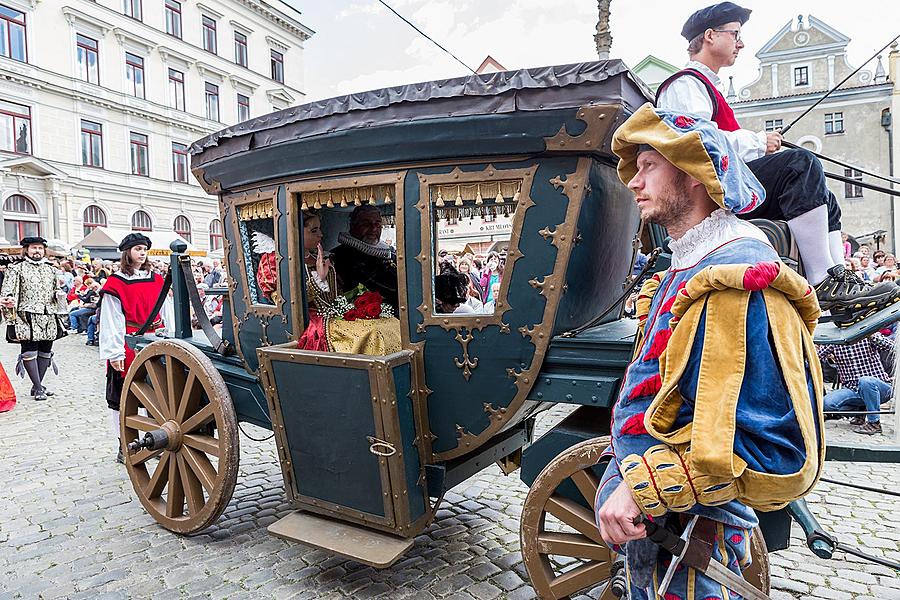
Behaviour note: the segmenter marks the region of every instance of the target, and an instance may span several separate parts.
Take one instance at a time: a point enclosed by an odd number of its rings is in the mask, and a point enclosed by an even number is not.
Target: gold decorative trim
[[[468,347],[473,338],[470,332],[463,328],[456,332],[455,340],[461,344],[463,356],[462,362],[457,357],[452,358],[454,363],[457,368],[463,369],[463,374],[466,381],[469,381],[472,371],[479,365],[479,359],[476,357],[470,359]]]
[[[220,195],[222,192],[222,188],[219,181],[214,181],[211,183],[206,179],[205,170],[201,167],[192,167],[191,171],[197,181],[207,194],[212,195]]]
[[[278,188],[264,190],[260,189],[253,192],[224,196],[225,207],[230,210],[231,216],[232,238],[237,246],[236,255],[241,279],[242,295],[248,314],[272,317],[281,314],[284,301],[284,283],[281,276],[281,263],[284,258],[279,238],[281,214],[278,208]],[[277,260],[276,267],[279,275],[277,279],[274,305],[251,303],[246,260],[243,250],[243,245],[238,243],[241,238],[239,224],[239,212],[243,206],[257,203],[263,201],[271,202],[272,207],[273,229]]]
[[[550,138],[545,138],[546,147],[547,151],[571,152],[599,151],[606,136],[611,127],[616,121],[622,109],[620,104],[605,104],[601,105],[587,105],[580,107],[576,115],[578,119],[586,123],[587,127],[580,135],[572,136],[566,131],[565,125],[562,126],[557,134]]]
[[[541,367],[546,353],[564,286],[560,285],[564,277],[573,245],[573,240],[579,215],[586,191],[586,186],[592,162],[590,157],[579,157],[575,172],[562,177],[553,177],[560,182],[559,188],[568,199],[565,218],[554,228],[558,235],[566,237],[568,242],[559,244],[552,272],[540,279],[536,278],[530,281],[537,291],[546,298],[545,310],[541,322],[517,329],[523,336],[530,337],[536,348],[529,369],[507,368],[507,375],[514,380],[518,392],[508,406],[498,408],[486,402],[485,411],[490,421],[488,427],[476,435],[469,432],[457,424],[456,428],[458,440],[457,448],[434,454],[435,461],[445,461],[461,456],[481,445],[500,430],[511,418],[515,418],[523,407],[528,394]]]
[[[504,313],[510,309],[508,302],[508,290],[515,263],[522,255],[519,246],[522,228],[527,210],[534,205],[531,195],[534,174],[537,167],[504,170],[488,165],[483,171],[464,172],[458,167],[445,174],[419,174],[420,188],[419,200],[415,207],[419,212],[421,224],[421,254],[415,257],[422,267],[422,277],[423,303],[417,308],[423,319],[417,326],[417,333],[423,333],[426,327],[436,325],[448,331],[465,327],[470,331],[480,330],[491,325],[502,325]],[[433,299],[433,249],[434,245],[433,224],[434,206],[430,199],[429,188],[434,185],[452,184],[457,185],[485,182],[490,182],[495,179],[505,182],[516,180],[521,182],[512,225],[512,233],[507,252],[506,265],[494,314],[435,315],[430,305]]]

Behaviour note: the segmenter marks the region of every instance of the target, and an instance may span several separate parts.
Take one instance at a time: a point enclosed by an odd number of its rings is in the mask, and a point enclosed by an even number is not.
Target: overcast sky
[[[303,23],[317,32],[306,44],[304,76],[307,101],[389,86],[466,75],[468,71],[403,23],[375,0],[285,0],[301,10]],[[596,60],[593,36],[597,19],[596,0],[386,0],[390,5],[475,69],[488,53],[509,69],[515,69]],[[746,46],[735,67],[721,72],[725,79],[733,74],[736,88],[751,83],[757,76],[756,52],[787,22],[810,13],[851,38],[848,53],[851,64],[855,67],[900,32],[900,4],[894,0],[806,0],[789,2],[766,0],[741,3],[754,11],[742,34]],[[633,66],[650,53],[678,66],[686,60],[686,42],[678,34],[688,14],[711,3],[707,1],[637,0],[613,0],[611,19],[613,42],[611,55]]]

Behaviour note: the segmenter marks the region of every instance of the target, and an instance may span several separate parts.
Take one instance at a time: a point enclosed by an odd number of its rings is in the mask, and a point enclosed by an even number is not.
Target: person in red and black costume
[[[841,236],[841,210],[833,194],[826,186],[822,165],[809,151],[801,149],[781,149],[782,137],[779,132],[758,132],[742,129],[721,91],[720,68],[732,66],[744,45],[741,39],[741,26],[748,21],[751,11],[730,2],[722,2],[697,11],[688,18],[680,34],[688,40],[689,61],[684,69],[671,76],[658,87],[656,102],[657,107],[674,111],[690,113],[715,122],[766,189],[766,200],[754,209],[738,216],[744,219],[760,218],[786,221],[800,251],[806,278],[813,284],[822,309],[846,313],[850,321],[857,304],[867,305],[872,301],[885,306],[900,298],[900,287],[869,284],[845,269]]]
[[[135,356],[134,351],[125,344],[125,335],[137,332],[147,319],[154,307],[164,283],[164,278],[151,270],[147,257],[152,241],[141,233],[132,233],[124,237],[118,248],[121,253],[120,270],[107,278],[101,290],[99,344],[100,359],[107,361],[107,375],[106,398],[110,411],[110,425],[115,436],[119,436],[119,414],[120,400],[125,376]],[[153,331],[164,326],[158,313],[148,331]],[[118,462],[124,462],[120,441],[117,457]]]

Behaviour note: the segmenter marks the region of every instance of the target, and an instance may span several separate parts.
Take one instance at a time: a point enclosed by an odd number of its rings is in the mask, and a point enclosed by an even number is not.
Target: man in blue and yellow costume
[[[615,550],[625,553],[631,600],[648,600],[658,596],[670,600],[731,600],[742,597],[691,567],[676,568],[665,590],[660,588],[672,559],[646,538],[646,527],[637,520],[641,514],[678,533],[688,528],[709,545],[711,557],[739,575],[750,565],[750,537],[758,522],[754,509],[769,512],[807,494],[817,482],[824,456],[821,371],[811,336],[820,312],[815,294],[807,281],[783,264],[761,230],[737,217],[764,202],[764,190],[713,122],[649,106],[638,109],[614,134],[613,151],[619,156],[618,177],[633,191],[642,219],[665,226],[671,238],[672,265],[648,279],[638,296],[637,315],[640,322],[636,349],[613,412],[611,459],[598,491],[595,509],[601,535]]]

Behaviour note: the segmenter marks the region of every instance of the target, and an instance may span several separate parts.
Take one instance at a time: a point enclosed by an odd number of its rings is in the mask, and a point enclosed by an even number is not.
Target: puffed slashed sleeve
[[[708,468],[692,458],[691,443],[668,445],[648,437],[652,443],[642,453],[633,453],[622,459],[619,468],[622,477],[631,490],[636,501],[650,516],[660,516],[668,511],[684,512],[697,504],[716,506],[734,499],[743,500],[740,478],[721,474],[737,465],[739,472],[748,469],[766,474],[787,475],[797,473],[803,468],[807,452],[794,409],[769,333],[769,320],[761,292],[752,292],[747,312],[746,355],[741,386],[734,414],[734,431],[733,446],[721,448],[716,467]],[[686,405],[693,406],[698,390],[700,369],[706,341],[704,337],[706,313],[704,309],[687,366],[679,382],[678,389]],[[736,357],[721,355],[715,359],[726,369],[740,364]],[[815,395],[807,372],[809,401],[815,405]],[[730,416],[723,413],[719,427],[728,429]],[[734,369],[735,376],[742,376],[738,369]]]
[[[112,361],[123,360],[125,356],[125,318],[119,298],[109,293],[103,293],[102,298],[102,307],[100,311],[99,346],[100,359]]]

